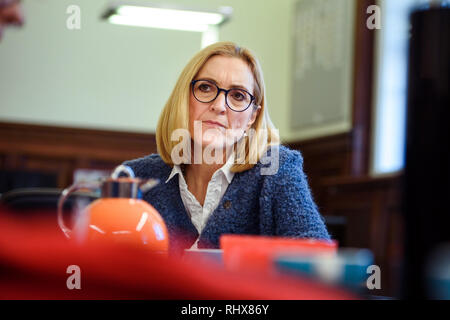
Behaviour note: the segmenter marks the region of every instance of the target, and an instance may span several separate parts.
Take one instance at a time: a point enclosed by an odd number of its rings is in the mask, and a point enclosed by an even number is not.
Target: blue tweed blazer
[[[302,238],[331,239],[321,216],[313,200],[303,169],[303,159],[300,152],[291,150],[284,146],[279,146],[279,164],[278,171],[272,175],[261,175],[261,169],[268,166],[258,162],[252,169],[236,174],[216,209],[209,218],[200,236],[198,248],[219,248],[219,237],[224,234],[268,235]],[[139,159],[128,161],[124,163],[133,169],[137,177],[144,178],[155,178],[161,180],[158,185],[143,195],[143,199],[155,207],[164,219],[168,228],[170,248],[176,250],[182,250],[191,246],[199,236],[186,211],[179,192],[179,183],[177,177],[165,183],[171,172],[172,167],[163,162],[159,154],[153,154]]]

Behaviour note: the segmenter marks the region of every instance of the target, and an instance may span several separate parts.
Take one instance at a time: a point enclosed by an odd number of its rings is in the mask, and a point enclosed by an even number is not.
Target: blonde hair
[[[161,114],[158,122],[156,134],[157,150],[163,161],[169,165],[173,166],[171,155],[172,150],[179,142],[171,140],[171,134],[177,129],[189,129],[189,110],[190,90],[191,82],[209,59],[214,56],[219,55],[239,58],[246,62],[250,69],[253,75],[255,83],[254,89],[255,105],[261,108],[251,128],[256,133],[246,138],[246,144],[240,144],[245,146],[245,160],[238,164],[234,164],[231,169],[234,172],[240,172],[251,169],[264,153],[269,146],[279,144],[279,137],[278,132],[270,119],[265,103],[265,88],[262,70],[260,64],[256,58],[248,49],[240,47],[231,42],[218,42],[203,49],[192,58],[182,71],[172,92]],[[250,161],[250,159],[256,159],[256,161]]]

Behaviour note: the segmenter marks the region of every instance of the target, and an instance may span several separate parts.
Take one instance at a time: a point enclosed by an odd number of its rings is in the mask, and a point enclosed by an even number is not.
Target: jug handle
[[[94,186],[92,182],[91,184],[85,183],[76,183],[71,186],[63,190],[59,199],[58,202],[57,218],[58,224],[60,228],[63,232],[66,237],[70,239],[71,237],[72,230],[65,225],[63,218],[63,207],[64,203],[70,195],[72,193],[78,190],[83,189],[91,189],[91,190],[98,186]]]
[[[115,179],[119,178],[120,173],[125,173],[131,178],[135,178],[135,176],[134,172],[132,168],[126,165],[121,165],[117,166],[111,175],[111,178]]]

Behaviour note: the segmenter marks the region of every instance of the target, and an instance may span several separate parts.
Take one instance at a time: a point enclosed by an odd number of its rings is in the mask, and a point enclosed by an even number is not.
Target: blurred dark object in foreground
[[[30,216],[44,214],[56,220],[57,206],[62,190],[55,188],[20,188],[5,193],[0,196],[0,210],[4,210],[17,217],[21,217],[26,218]],[[64,204],[64,210],[67,211],[67,215],[70,215],[74,207],[79,203],[76,202],[82,199],[86,202],[91,202],[98,198],[97,194],[90,192],[83,192],[74,192],[67,200]]]
[[[450,300],[450,242],[442,245],[439,245],[436,249],[432,251],[427,262],[426,269],[427,293],[427,297],[432,299],[443,300]]]
[[[39,171],[21,170],[0,170],[0,194],[2,194],[15,189],[24,188],[57,188],[57,175],[53,173],[47,173]]]
[[[57,222],[57,209],[58,201],[61,195],[62,190],[55,188],[24,188],[10,191],[5,193],[0,196],[0,213],[7,217],[22,221],[26,223],[34,221],[37,219],[43,219],[49,222],[50,230],[56,233],[61,232]],[[76,213],[80,208],[82,203],[84,207],[89,203],[93,201],[99,197],[95,194],[81,191],[72,194],[64,204],[63,209],[65,223],[72,228],[75,222]]]
[[[167,257],[128,245],[101,243],[80,244],[67,240],[61,232],[56,232],[55,220],[34,217],[26,220],[13,218],[0,212],[0,288],[0,299],[185,299],[230,300],[242,299],[259,300],[344,299],[353,299],[357,297],[341,289],[316,283],[306,279],[297,279],[286,276],[270,276],[256,272],[252,274],[227,271],[215,264],[208,265],[205,261],[198,263],[194,260],[185,261],[180,257]],[[71,274],[67,272],[68,267],[74,265],[80,267],[81,289],[69,289],[66,283]]]
[[[443,8],[414,12],[411,17],[412,25],[410,45],[408,93],[407,139],[403,205],[405,225],[405,248],[403,290],[403,297],[416,299],[433,298],[432,294],[427,290],[426,269],[432,253],[439,245],[450,241],[450,212],[448,200],[450,196],[450,128],[449,124],[450,114],[450,8]]]

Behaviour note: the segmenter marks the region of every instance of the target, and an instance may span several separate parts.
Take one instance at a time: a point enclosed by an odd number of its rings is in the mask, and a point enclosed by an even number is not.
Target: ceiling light
[[[219,26],[226,22],[231,16],[232,8],[228,7],[221,7],[215,11],[196,10],[179,7],[166,7],[151,5],[135,5],[120,3],[115,3],[108,7],[102,18],[107,20],[111,23],[115,24],[146,27],[188,31],[203,32],[214,26]]]

